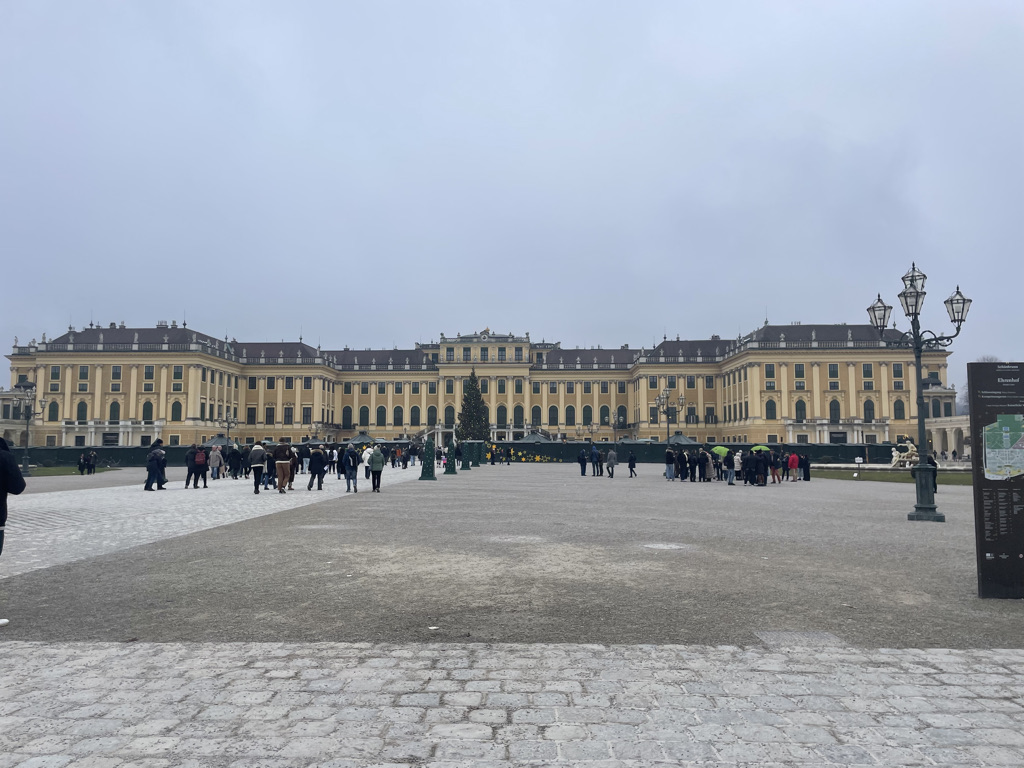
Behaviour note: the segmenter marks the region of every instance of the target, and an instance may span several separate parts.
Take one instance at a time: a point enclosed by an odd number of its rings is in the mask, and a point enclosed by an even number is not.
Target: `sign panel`
[[[979,596],[983,598],[1024,598],[1024,384],[1024,363],[971,363],[967,365],[970,405],[972,458]]]

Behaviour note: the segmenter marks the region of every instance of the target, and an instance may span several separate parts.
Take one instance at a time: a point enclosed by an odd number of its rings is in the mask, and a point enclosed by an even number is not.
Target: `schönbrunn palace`
[[[916,377],[912,350],[891,346],[900,332],[887,330],[883,340],[871,325],[769,325],[736,339],[664,340],[654,348],[562,348],[559,342],[532,341],[530,336],[482,331],[403,349],[322,349],[299,342],[265,343],[218,339],[172,322],[145,328],[95,325],[15,347],[10,355],[12,383],[34,382],[36,411],[30,430],[32,445],[68,446],[145,445],[160,436],[168,444],[190,444],[227,432],[241,443],[264,439],[297,441],[312,435],[339,442],[364,432],[381,439],[407,439],[451,431],[461,409],[463,383],[475,368],[490,416],[492,439],[509,441],[537,431],[555,439],[615,440],[628,437],[661,440],[680,433],[700,442],[878,443],[916,434]],[[922,372],[930,417],[954,415],[956,392],[946,382],[948,351],[934,348],[925,352]],[[9,392],[0,393],[5,436],[15,445],[24,442],[24,420]]]

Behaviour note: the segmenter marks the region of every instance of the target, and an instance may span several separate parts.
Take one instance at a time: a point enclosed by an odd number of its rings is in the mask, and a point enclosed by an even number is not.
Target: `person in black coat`
[[[317,490],[323,490],[322,484],[327,468],[327,457],[325,451],[325,446],[321,445],[311,451],[308,467],[310,475],[307,490],[312,490],[313,484],[315,479],[317,483]]]
[[[16,460],[5,440],[0,437],[0,554],[2,554],[4,542],[5,528],[8,512],[7,499],[8,495],[19,495],[24,491],[26,484]],[[0,627],[8,624],[8,619],[0,619]]]
[[[147,456],[147,470],[148,474],[144,489],[145,491],[164,490],[164,468],[166,464],[166,455],[162,448],[163,442],[161,439],[157,439],[152,445],[152,449]],[[152,487],[155,482],[157,486],[156,490]]]
[[[581,476],[586,476],[587,458],[587,453],[585,449],[581,448],[578,455],[577,460],[580,466],[581,472]]]
[[[637,476],[637,474],[635,470],[636,466],[636,458],[634,452],[630,451],[628,459],[628,467],[630,471],[630,478]]]

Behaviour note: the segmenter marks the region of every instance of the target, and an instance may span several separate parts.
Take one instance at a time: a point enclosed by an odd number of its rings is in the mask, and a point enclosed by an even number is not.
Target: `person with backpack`
[[[341,465],[344,469],[346,484],[346,492],[352,491],[357,493],[357,480],[358,476],[357,472],[359,464],[362,463],[362,458],[359,452],[349,443],[341,459]]]
[[[194,464],[193,488],[198,488],[198,482],[201,477],[203,483],[203,488],[207,488],[207,477],[209,461],[209,456],[206,449],[202,445],[198,446],[193,460]]]

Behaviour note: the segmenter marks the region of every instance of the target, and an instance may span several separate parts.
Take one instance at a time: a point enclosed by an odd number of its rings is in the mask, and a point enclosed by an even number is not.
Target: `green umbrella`
[[[764,445],[757,445],[752,447],[750,450],[753,451],[770,451],[769,447],[768,447]]]
[[[720,445],[711,448],[711,452],[723,457],[727,455],[729,451],[727,447]]]

